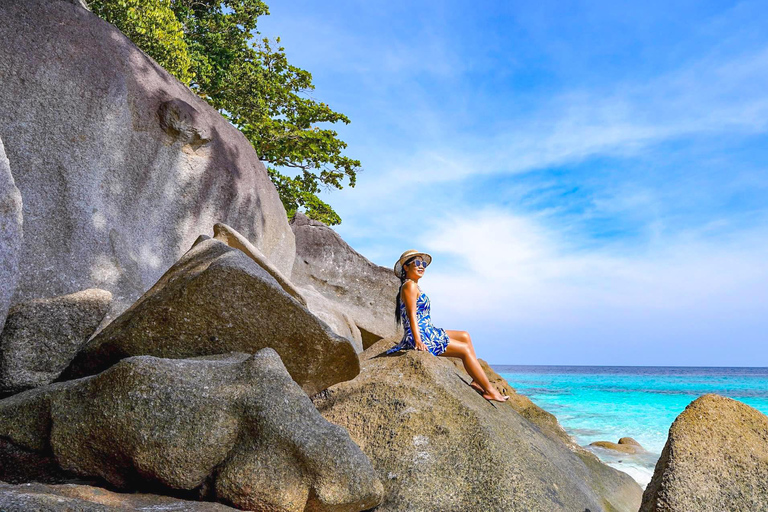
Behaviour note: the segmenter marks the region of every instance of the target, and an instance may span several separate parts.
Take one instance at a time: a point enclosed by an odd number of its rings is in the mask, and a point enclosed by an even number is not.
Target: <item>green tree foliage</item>
[[[217,109],[245,134],[265,163],[289,216],[302,208],[309,217],[330,225],[339,224],[341,220],[334,210],[316,196],[324,187],[342,189],[346,181],[353,188],[361,162],[342,155],[346,145],[334,130],[318,127],[319,123],[349,123],[347,116],[334,111],[327,105],[308,98],[307,93],[314,89],[310,73],[288,63],[284,48],[258,36],[257,17],[268,14],[268,6],[260,0],[91,0],[90,5],[93,12],[115,25],[161,65]]]
[[[170,0],[158,0],[146,2],[142,0],[93,0],[89,6],[94,13],[114,24],[136,44],[182,82],[189,84],[192,77],[192,62],[182,26],[172,9]]]

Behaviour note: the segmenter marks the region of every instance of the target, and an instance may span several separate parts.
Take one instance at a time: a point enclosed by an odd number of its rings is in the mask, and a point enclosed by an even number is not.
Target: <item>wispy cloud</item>
[[[768,48],[722,60],[711,57],[643,84],[612,84],[599,91],[568,91],[546,101],[534,112],[519,119],[510,119],[503,123],[510,127],[499,133],[462,133],[459,129],[446,141],[427,147],[384,172],[380,179],[419,179],[426,182],[453,181],[480,174],[499,173],[517,173],[581,161],[592,156],[634,156],[656,144],[683,137],[719,134],[731,137],[738,134],[766,132],[768,125]]]

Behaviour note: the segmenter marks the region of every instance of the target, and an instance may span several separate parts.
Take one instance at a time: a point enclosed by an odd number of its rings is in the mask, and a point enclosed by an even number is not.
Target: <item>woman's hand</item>
[[[418,339],[416,340],[415,341],[415,346],[416,350],[421,351],[428,351],[428,350],[425,344],[419,339]]]

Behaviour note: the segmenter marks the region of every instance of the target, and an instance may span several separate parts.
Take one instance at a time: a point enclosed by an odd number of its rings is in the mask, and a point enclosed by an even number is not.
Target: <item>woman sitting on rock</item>
[[[387,351],[388,354],[404,349],[415,349],[421,351],[427,351],[434,355],[459,358],[463,361],[464,368],[473,379],[470,385],[487,399],[502,402],[507,400],[510,396],[503,395],[491,385],[477,359],[471,339],[467,332],[437,328],[431,323],[429,298],[419,289],[418,282],[432,258],[429,254],[409,250],[404,252],[394,266],[395,274],[401,279],[401,286],[396,298],[395,318],[398,325],[402,322],[404,329],[404,336],[399,344]],[[418,329],[412,329],[411,325],[416,325]]]

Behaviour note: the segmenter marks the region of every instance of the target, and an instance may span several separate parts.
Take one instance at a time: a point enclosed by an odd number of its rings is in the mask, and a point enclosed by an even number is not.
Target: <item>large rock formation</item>
[[[359,371],[358,357],[350,341],[335,334],[328,327],[285,291],[271,275],[240,250],[232,248],[218,240],[211,239],[200,242],[191,249],[143,296],[125,312],[100,332],[75,359],[62,378],[73,378],[100,372],[126,356],[151,355],[160,357],[181,358],[232,352],[254,352],[265,347],[272,347],[279,353],[294,380],[310,395],[335,383],[353,378]]]
[[[0,338],[0,394],[17,392],[22,390],[47,384],[54,381],[68,365],[94,332],[109,309],[112,297],[110,292],[97,289],[89,289],[69,295],[47,299],[39,299],[17,304],[11,308]]]
[[[128,358],[96,376],[30,390],[0,401],[0,435],[23,450],[54,459],[62,469],[83,477],[100,478],[121,489],[198,490],[201,495],[247,510],[316,511],[357,511],[371,508],[380,502],[383,488],[368,460],[344,429],[323,419],[307,396],[290,377],[274,349],[264,349],[251,356],[243,353],[184,360],[161,359],[148,356]],[[16,463],[3,470],[25,472],[26,468]]]
[[[62,295],[93,287],[109,290],[114,294],[113,317],[145,292],[188,248],[199,233],[209,231],[215,222],[224,222],[241,232],[289,278],[294,258],[294,238],[277,193],[251,145],[242,134],[213,109],[144,54],[117,29],[74,3],[52,0],[3,0],[0,4],[0,78],[0,132],[22,197],[25,223],[19,280],[13,301]]]
[[[514,408],[527,409],[526,405],[488,402],[469,386],[469,379],[447,359],[413,351],[405,351],[387,357],[380,354],[396,340],[384,339],[363,352],[361,374],[353,380],[338,384],[313,397],[313,401],[325,418],[344,427],[371,460],[385,486],[385,499],[376,511],[425,510],[543,511],[637,511],[643,490],[627,475],[603,464],[593,455],[563,438],[544,416],[530,415],[543,421],[537,425],[521,416]]]
[[[755,511],[768,509],[768,417],[741,402],[709,393],[690,403],[671,425],[667,442],[657,463],[653,477],[644,493],[641,512],[684,512]]]
[[[0,138],[0,329],[4,323],[12,297],[17,285],[19,260],[22,242],[22,199],[11,172],[10,164],[5,152],[2,138]],[[0,125],[0,136],[2,129]]]
[[[210,502],[198,502],[151,494],[131,493],[118,493],[94,486],[73,484],[49,485],[38,483],[27,483],[19,485],[11,485],[0,482],[0,510],[7,512],[146,512],[154,511],[175,512],[235,512],[239,510],[218,503]]]
[[[363,346],[367,348],[377,341],[395,334],[394,302],[400,282],[391,270],[374,264],[350,247],[336,232],[319,221],[311,220],[301,213],[297,213],[290,223],[296,242],[296,257],[291,278],[299,287],[311,287],[324,296],[341,311],[349,315],[361,332]]]

